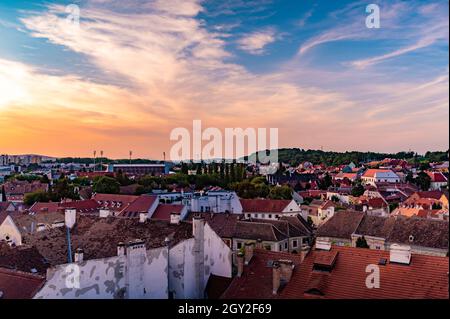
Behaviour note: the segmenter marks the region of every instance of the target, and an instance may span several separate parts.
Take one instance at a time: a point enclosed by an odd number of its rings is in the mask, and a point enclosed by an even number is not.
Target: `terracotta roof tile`
[[[180,215],[183,210],[185,207],[184,205],[172,204],[159,204],[156,209],[151,218],[151,219],[155,219],[162,220],[170,221],[170,217],[171,213],[175,213]]]
[[[256,212],[265,213],[263,212],[270,213],[270,212],[277,213],[281,213],[289,204],[292,200],[281,200],[259,199],[240,199],[241,204],[243,208],[244,213],[248,212],[251,213]]]
[[[164,221],[148,220],[142,224],[138,219],[118,218],[102,218],[84,215],[77,216],[77,222],[71,232],[72,252],[81,247],[84,251],[84,260],[109,257],[117,255],[117,246],[119,242],[127,243],[133,240],[139,239],[144,241],[147,249],[161,247],[165,245],[164,241],[166,237],[172,238],[171,243],[174,244],[186,239],[192,238],[192,225],[188,223],[182,222],[178,225],[172,225]],[[67,250],[66,229],[63,227],[39,232],[26,237],[27,244],[35,246],[41,255],[45,257],[51,265],[63,264],[67,262]]]
[[[319,273],[313,270],[315,256],[319,251],[312,251],[298,268],[291,280],[280,294],[279,298],[293,298],[297,299],[304,298],[355,299],[420,299],[437,298],[448,299],[448,258],[413,254],[410,265],[404,265],[387,262],[384,266],[379,266],[381,279],[380,288],[368,289],[365,284],[367,276],[366,267],[370,264],[378,264],[381,258],[389,259],[389,252],[385,251],[348,247],[333,246],[330,253],[334,251],[339,252],[334,268],[328,273]],[[315,294],[311,293],[311,289],[316,289]]]
[[[275,252],[257,249],[255,249],[253,257],[248,266],[244,266],[244,270],[241,277],[235,277],[228,288],[221,297],[221,299],[269,299],[274,298],[272,291],[272,275],[273,271],[271,266],[271,262],[282,259],[291,260],[293,261],[295,266],[294,271],[294,275],[297,271],[298,266],[301,262],[301,256],[294,254]]]
[[[337,211],[334,215],[318,228],[317,233],[317,237],[329,237],[351,239],[351,235],[357,228],[364,216],[364,214],[360,212],[348,211]]]
[[[19,272],[21,271],[14,271],[2,268],[0,268],[0,291],[3,295],[2,294],[2,299],[32,299],[34,296],[45,283],[45,277]]]

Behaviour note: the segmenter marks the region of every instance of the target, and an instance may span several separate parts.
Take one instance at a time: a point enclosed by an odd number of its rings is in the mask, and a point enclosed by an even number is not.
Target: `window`
[[[297,240],[293,240],[292,244],[294,248],[298,247],[298,241]]]
[[[242,247],[242,243],[238,242],[237,245],[237,249],[241,249]]]
[[[280,243],[279,247],[279,251],[282,251],[282,245]]]
[[[246,214],[247,218],[250,218],[251,216],[251,214]]]
[[[257,214],[255,212],[254,217],[255,218],[257,218]]]
[[[286,250],[288,249],[288,244],[289,243],[285,242],[284,247],[285,251]]]

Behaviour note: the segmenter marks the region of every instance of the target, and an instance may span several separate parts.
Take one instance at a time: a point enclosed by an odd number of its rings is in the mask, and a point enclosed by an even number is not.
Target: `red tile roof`
[[[388,206],[385,201],[381,198],[377,197],[373,198],[369,198],[368,203],[369,207],[376,208],[383,208]]]
[[[230,238],[234,237],[236,226],[241,216],[240,214],[218,213],[219,214],[209,213],[196,213],[192,212],[188,214],[187,220],[191,220],[196,215],[202,216],[205,220],[218,235],[223,238]]]
[[[235,277],[226,291],[222,294],[221,299],[267,299],[274,298],[272,291],[272,275],[273,271],[270,265],[270,262],[282,259],[292,260],[297,268],[301,261],[301,257],[300,255],[255,249],[253,257],[251,260],[249,265],[244,267],[243,273],[241,277]]]
[[[14,180],[16,181],[11,181],[7,182],[3,185],[5,190],[6,195],[23,195],[27,193],[30,193],[38,191],[46,191],[48,188],[48,184],[42,183],[38,181],[29,182],[27,181],[22,181]]]
[[[156,209],[151,218],[151,219],[155,219],[162,220],[170,221],[170,217],[171,213],[174,213],[181,214],[181,213],[185,207],[184,205],[180,205],[176,204],[172,205],[173,204],[159,204]]]
[[[42,202],[36,202],[30,207],[29,211],[33,213],[38,213],[51,212],[57,212],[59,207],[59,203],[55,202],[46,202],[48,203]]]
[[[289,204],[292,200],[282,200],[260,199],[240,199],[241,204],[243,208],[243,212],[256,213],[258,212],[263,213],[281,213]]]
[[[121,211],[126,207],[136,200],[139,196],[131,195],[106,194],[97,194],[99,193],[92,195],[92,199],[96,200],[101,206],[101,207],[109,209],[116,211]]]
[[[148,212],[149,210],[158,198],[157,196],[149,195],[142,195],[137,197],[134,201],[130,203],[130,205],[126,207],[123,211],[123,213],[136,212],[138,213],[143,212]]]
[[[331,251],[312,250],[302,263],[300,255],[265,251],[256,249],[253,257],[248,266],[244,266],[244,271],[242,277],[235,277],[229,287],[222,295],[221,299],[269,299],[273,298],[288,299],[320,298],[325,299],[448,299],[448,271],[449,263],[448,258],[413,254],[409,265],[398,264],[389,262],[389,251],[384,251],[350,247],[332,246]],[[276,261],[281,259],[293,260],[295,266],[291,279],[277,295],[272,295],[272,269],[269,265],[271,261]],[[379,265],[380,275],[380,288],[370,289],[366,287],[366,278],[370,273],[366,272],[367,265],[377,265],[382,257],[388,261],[385,265]],[[316,270],[313,266],[319,262],[322,267]],[[323,265],[331,271],[323,271]]]
[[[436,190],[432,191],[420,191],[416,193],[420,198],[432,198],[438,200],[442,197],[443,192]]]
[[[1,298],[4,299],[31,299],[39,290],[43,286],[45,282],[45,278],[40,276],[30,274],[18,271],[11,270],[0,268],[0,292],[3,294]]]
[[[299,191],[298,194],[303,197],[318,197],[326,194],[326,191],[322,190],[307,190],[303,191]]]
[[[387,169],[369,169],[364,172],[363,177],[375,177],[376,172],[377,173],[384,172],[390,172],[393,170]]]
[[[233,279],[231,278],[224,277],[211,274],[208,280],[208,281],[207,285],[205,289],[208,299],[219,299],[220,297],[229,286]]]
[[[427,172],[427,173],[431,179],[432,182],[436,182],[443,183],[447,182],[447,178],[440,172]]]
[[[310,253],[294,274],[291,280],[280,294],[280,298],[316,298],[339,299],[428,299],[433,298],[448,299],[449,295],[448,288],[448,269],[449,265],[448,258],[413,254],[410,265],[395,264],[389,262],[389,252],[385,251],[348,247],[333,246],[330,254],[339,252],[333,269],[328,273],[320,273],[313,270],[314,260],[318,253],[323,253],[316,250]],[[388,260],[386,265],[380,265],[380,288],[368,289],[365,284],[368,274],[365,267],[370,264],[377,265],[382,257]],[[304,293],[313,287],[316,288],[316,293],[320,291],[320,295]]]
[[[78,210],[76,211],[85,212],[94,211],[98,210],[100,206],[98,202],[93,199],[89,199],[87,200],[73,201],[69,202],[65,202],[60,204],[60,207],[65,208],[72,208]]]
[[[320,207],[320,209],[326,210],[327,209],[332,207],[336,207],[335,203],[333,201],[329,200],[325,201]]]

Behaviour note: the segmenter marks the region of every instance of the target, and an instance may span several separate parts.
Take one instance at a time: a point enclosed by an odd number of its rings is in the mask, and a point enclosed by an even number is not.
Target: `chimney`
[[[141,223],[145,223],[145,222],[147,219],[147,213],[141,212],[139,215],[139,222]]]
[[[202,215],[195,215],[193,218],[193,234],[195,238],[196,236],[196,234],[203,233],[203,227],[205,223],[205,221]]]
[[[403,245],[394,244],[390,245],[390,262],[392,263],[396,263],[409,265],[411,261],[411,247],[409,246]]]
[[[301,256],[301,262],[303,262],[303,261],[306,257],[310,251],[310,247],[307,245],[303,245],[301,248],[300,254]]]
[[[256,248],[259,249],[263,249],[262,240],[261,239],[257,239]]]
[[[237,257],[237,270],[238,268],[237,276],[240,277],[241,277],[243,272],[244,266],[244,258],[245,258],[243,253],[242,252],[238,252]]]
[[[100,209],[99,212],[99,217],[104,218],[108,217],[112,215],[110,210],[106,209]]]
[[[147,253],[146,248],[145,241],[138,239],[131,241],[127,244],[126,253],[126,272],[125,277],[126,299],[142,299],[146,297],[144,278],[145,271],[145,266],[147,259]]]
[[[331,243],[329,241],[325,240],[317,240],[316,242],[315,249],[317,250],[321,250],[330,251],[331,249]]]
[[[79,262],[83,262],[84,258],[84,253],[83,249],[79,248],[78,248],[75,253],[74,257],[74,261],[77,263]]]
[[[117,256],[124,256],[125,254],[125,244],[123,242],[119,242],[117,246]]]
[[[180,223],[180,215],[177,213],[173,212],[171,213],[170,214],[170,224],[177,225]]]
[[[245,265],[248,265],[253,256],[254,247],[254,243],[245,243],[244,247],[245,251],[245,256],[244,254],[245,261]]]
[[[292,260],[287,260],[283,259],[278,261],[279,265],[280,265],[281,275],[280,277],[281,281],[286,282],[286,283],[289,282],[292,276],[293,271],[294,267],[294,264]]]
[[[76,210],[74,209],[66,209],[65,212],[65,223],[66,227],[72,229],[76,222]]]
[[[193,219],[193,229],[194,245],[193,249],[194,259],[195,286],[196,296],[194,296],[198,299],[204,299],[205,279],[205,266],[204,262],[205,258],[204,249],[204,228],[205,222],[204,218],[200,215],[196,215]]]
[[[275,295],[277,294],[279,287],[280,289],[281,279],[281,269],[279,264],[277,263],[279,262],[274,262],[273,265],[272,269],[273,275],[273,292],[271,292]]]

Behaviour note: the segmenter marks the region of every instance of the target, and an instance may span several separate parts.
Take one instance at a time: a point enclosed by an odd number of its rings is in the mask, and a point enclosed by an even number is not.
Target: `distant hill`
[[[280,162],[287,163],[293,166],[296,166],[305,161],[315,164],[336,165],[348,164],[352,162],[357,164],[372,161],[382,160],[386,158],[399,159],[403,159],[412,162],[416,161],[417,163],[424,162],[434,162],[447,161],[449,160],[448,151],[427,152],[425,155],[419,155],[413,152],[384,153],[351,151],[345,152],[339,152],[315,150],[306,150],[298,148],[284,148],[278,150],[278,157]]]

